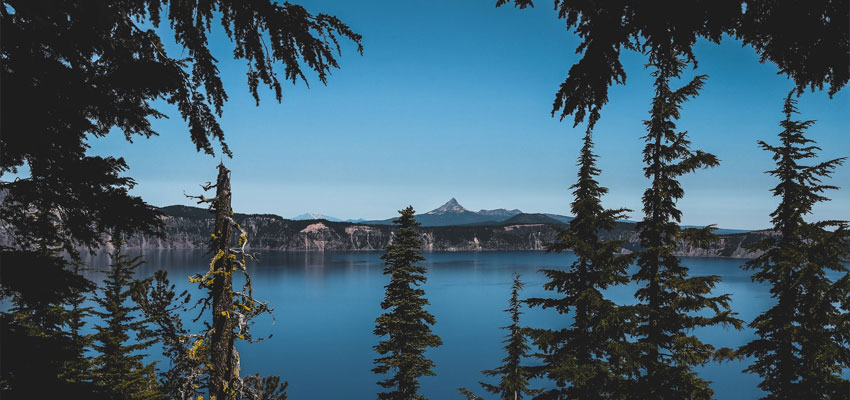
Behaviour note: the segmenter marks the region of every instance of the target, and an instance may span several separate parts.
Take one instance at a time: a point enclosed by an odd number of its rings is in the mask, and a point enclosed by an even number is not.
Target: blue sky
[[[550,116],[553,94],[578,56],[573,52],[578,42],[546,2],[535,9],[494,8],[495,1],[363,2],[310,0],[298,2],[312,11],[335,14],[363,36],[364,56],[358,55],[352,45],[344,45],[340,65],[325,86],[313,78],[309,89],[302,83],[285,87],[282,105],[267,91],[257,108],[246,87],[244,62],[230,60],[231,46],[220,29],[214,28],[212,41],[229,98],[221,122],[234,157],[223,161],[232,171],[235,211],[273,213],[288,217],[309,211],[344,218],[387,218],[409,203],[423,213],[454,197],[468,209],[518,208],[524,211],[569,214],[571,195],[568,189],[575,179],[575,162],[583,130]],[[771,64],[760,64],[754,51],[729,38],[721,44],[698,43],[699,71],[710,76],[701,95],[685,105],[679,127],[689,131],[694,148],[712,152],[720,158],[721,166],[684,177],[685,197],[679,202],[685,224],[701,225],[715,223],[724,228],[767,228],[770,214],[777,202],[768,191],[776,182],[763,172],[773,167],[769,154],[756,148],[759,138],[775,144],[783,98],[793,85]],[[133,192],[153,205],[192,204],[182,193],[198,194],[198,184],[214,179],[218,158],[197,153],[175,108],[161,104],[171,118],[153,123],[160,136],[127,143],[118,132],[90,142],[92,154],[124,156],[131,168],[129,174],[139,182]],[[642,120],[647,118],[652,90],[644,56],[625,52],[623,59],[628,74],[627,85],[614,87],[594,134],[603,172],[599,182],[610,189],[604,205],[641,210],[640,198],[648,182],[642,175]],[[800,98],[800,118],[818,121],[807,133],[823,147],[823,159],[850,156],[850,98],[847,87],[831,99],[824,93],[807,93]],[[850,165],[838,169],[830,183],[846,187],[829,195],[834,201],[815,207],[814,219],[850,219]],[[171,46],[171,55],[180,55],[180,48]]]

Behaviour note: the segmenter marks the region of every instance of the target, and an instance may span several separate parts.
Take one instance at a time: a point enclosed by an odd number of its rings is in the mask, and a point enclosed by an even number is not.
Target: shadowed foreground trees
[[[741,328],[741,323],[730,309],[730,298],[728,294],[713,296],[712,290],[720,279],[717,275],[689,277],[688,270],[673,253],[677,240],[691,240],[699,244],[712,239],[711,227],[699,230],[682,230],[679,226],[681,213],[675,203],[685,195],[677,178],[698,169],[717,166],[718,162],[714,155],[690,149],[686,131],[677,131],[675,122],[679,117],[682,103],[697,95],[706,77],[700,74],[675,91],[669,86],[672,80],[679,78],[685,64],[662,33],[655,39],[656,46],[650,51],[650,65],[653,69],[655,91],[649,120],[645,121],[647,132],[644,152],[644,174],[651,182],[643,197],[644,219],[637,224],[642,249],[637,256],[638,272],[631,278],[640,286],[634,296],[640,301],[635,307],[638,326],[633,334],[637,341],[637,357],[640,373],[630,394],[635,398],[658,399],[712,399],[713,393],[708,382],[698,376],[694,368],[711,361],[731,358],[733,352],[728,349],[717,349],[693,335],[694,328],[718,325]]]
[[[626,209],[604,209],[600,200],[608,189],[599,185],[595,178],[601,171],[597,168],[591,133],[587,130],[578,160],[578,181],[571,186],[575,198],[570,208],[575,217],[566,228],[558,228],[558,241],[547,245],[547,251],[559,252],[573,250],[577,260],[566,270],[542,270],[550,280],[543,285],[545,289],[558,293],[558,298],[531,298],[526,301],[532,307],[552,308],[564,318],[572,312],[573,321],[569,328],[557,330],[547,329],[533,329],[531,334],[541,351],[538,356],[544,364],[536,370],[536,375],[548,377],[557,387],[545,391],[534,398],[543,399],[578,398],[583,399],[601,399],[622,397],[629,389],[626,383],[629,373],[627,369],[630,345],[626,340],[630,325],[629,307],[623,307],[606,298],[602,291],[612,286],[628,283],[630,279],[625,271],[634,259],[634,255],[619,255],[622,241],[604,241],[599,238],[600,231],[612,229],[617,219],[625,217]]]
[[[749,325],[756,330],[758,338],[741,347],[739,353],[756,358],[746,371],[757,374],[763,379],[758,386],[768,394],[762,399],[837,399],[850,397],[850,382],[841,376],[842,370],[850,366],[850,275],[844,263],[850,254],[850,234],[846,221],[824,221],[811,223],[804,220],[815,204],[829,200],[821,193],[838,187],[822,183],[846,158],[835,159],[809,165],[802,162],[817,157],[818,148],[811,139],[805,137],[804,132],[814,121],[792,120],[796,102],[789,93],[783,109],[786,117],[780,124],[783,130],[779,135],[780,144],[776,146],[760,141],[761,148],[773,154],[776,168],[767,172],[780,181],[771,191],[781,201],[771,216],[778,237],[765,239],[751,248],[766,251],[763,255],[746,263],[744,268],[754,271],[752,280],[771,284],[771,296],[777,300],[775,305],[755,318]],[[835,281],[826,276],[829,272],[843,273]]]
[[[636,334],[640,344],[640,369],[645,371],[631,395],[637,398],[709,398],[712,394],[707,382],[697,377],[692,368],[713,359],[731,356],[730,350],[718,351],[686,333],[695,327],[718,324],[741,325],[728,308],[728,296],[709,297],[718,277],[687,278],[687,271],[669,251],[676,240],[689,238],[699,243],[712,239],[709,230],[681,232],[677,224],[681,213],[674,206],[684,193],[676,178],[695,169],[716,165],[717,160],[709,154],[690,151],[685,132],[674,132],[681,102],[696,95],[705,77],[699,76],[678,90],[669,89],[670,81],[678,79],[685,65],[698,66],[693,47],[700,38],[718,43],[724,35],[732,35],[752,46],[764,61],[771,61],[794,82],[796,93],[828,87],[830,97],[846,86],[850,72],[850,8],[845,0],[813,2],[802,0],[776,1],[721,0],[717,1],[640,1],[628,0],[597,2],[555,0],[557,16],[582,39],[576,51],[582,54],[556,92],[551,114],[560,113],[561,120],[572,114],[574,126],[586,120],[591,130],[608,100],[609,86],[626,82],[626,72],[619,58],[624,49],[647,55],[656,78],[651,120],[647,121],[648,133],[644,152],[645,174],[653,183],[643,196],[645,218],[639,226],[643,251],[637,260],[642,270],[632,278],[645,284],[637,294],[642,303],[637,310],[642,322]],[[789,343],[791,332],[807,331],[790,324],[792,303],[818,308],[819,319],[808,321],[819,334],[804,339],[818,358],[804,367],[811,385],[822,388],[834,384],[835,357],[848,359],[839,348],[848,342],[847,336],[832,339],[831,348],[826,345],[832,329],[846,323],[846,318],[834,320],[836,303],[847,310],[846,294],[829,301],[844,283],[836,281],[832,290],[819,299],[815,293],[828,287],[817,268],[806,268],[806,283],[812,287],[795,289],[809,294],[797,296],[789,293],[790,288],[774,289],[787,297],[785,312],[764,314],[753,324],[765,334],[782,331],[786,338],[778,341]],[[765,388],[793,381],[794,365],[784,372],[773,369],[768,337],[750,344],[743,354],[760,354],[760,364],[749,369],[766,377]],[[810,235],[802,240],[830,242],[819,252],[823,268],[841,269],[836,264],[841,239],[847,229],[839,226],[834,233],[807,231]],[[783,257],[794,258],[786,250],[775,249],[749,266],[767,268],[755,277],[781,285],[791,285],[791,277],[780,278],[770,265]],[[496,0],[496,7],[511,3],[520,8],[534,6],[532,0]],[[811,177],[829,169],[825,166],[802,171]],[[694,317],[692,313],[708,307],[714,316]],[[798,249],[795,264],[800,264],[803,251]],[[770,322],[773,317],[784,318],[784,322]],[[812,187],[827,188],[813,180]],[[759,245],[764,251],[774,244]],[[827,228],[828,222],[816,226]]]
[[[508,331],[503,343],[506,354],[502,360],[504,364],[492,370],[483,370],[482,374],[499,378],[499,383],[491,384],[483,382],[478,383],[487,391],[500,396],[504,400],[519,400],[540,391],[529,387],[529,379],[532,375],[529,367],[521,365],[531,347],[527,343],[527,329],[520,326],[519,321],[523,301],[519,299],[519,293],[525,286],[518,273],[515,273],[508,308],[504,310],[510,315],[511,324],[501,328]],[[477,400],[482,399],[465,388],[458,388],[459,392],[470,400]]]
[[[312,14],[297,4],[266,1],[243,2],[124,1],[4,0],[0,12],[0,90],[0,222],[12,235],[17,249],[0,249],[3,266],[0,281],[0,294],[14,305],[0,316],[0,332],[3,342],[28,343],[28,352],[3,351],[0,391],[40,397],[40,391],[82,398],[92,391],[91,377],[83,374],[85,339],[79,335],[82,319],[73,305],[94,286],[75,272],[58,253],[65,251],[73,261],[79,261],[77,249],[102,247],[110,233],[154,235],[161,226],[156,210],[128,192],[136,183],[126,175],[127,163],[119,156],[101,157],[87,154],[89,140],[117,130],[128,139],[156,135],[150,120],[167,116],[153,104],[161,99],[177,108],[197,149],[213,155],[212,140],[219,140],[223,154],[231,155],[217,120],[227,99],[208,36],[212,23],[220,23],[234,46],[233,57],[247,61],[247,86],[258,102],[261,84],[274,91],[277,101],[282,99],[281,81],[305,80],[314,73],[322,83],[337,64],[341,38],[354,42],[359,52],[361,37],[332,15]],[[163,21],[173,32],[178,54],[169,55],[157,29]]]
[[[380,357],[373,361],[377,366],[372,369],[377,374],[393,374],[386,379],[377,383],[390,391],[379,393],[378,399],[396,400],[425,399],[418,391],[420,386],[418,379],[423,376],[433,376],[434,363],[425,356],[426,348],[439,346],[443,343],[440,337],[432,333],[430,326],[435,324],[435,317],[423,308],[429,304],[425,297],[425,291],[418,287],[426,282],[426,268],[418,264],[426,259],[422,256],[421,243],[416,227],[420,224],[414,220],[414,209],[410,206],[399,211],[400,217],[392,222],[400,226],[382,258],[385,262],[384,275],[390,275],[390,282],[385,286],[386,292],[380,307],[386,312],[376,319],[374,334],[384,339],[374,347]]]
[[[103,394],[104,398],[125,400],[152,400],[165,398],[157,382],[154,363],[144,365],[145,352],[156,340],[148,329],[148,323],[140,308],[132,299],[139,286],[133,276],[134,271],[142,262],[139,256],[131,258],[120,252],[120,245],[112,255],[112,259],[101,293],[95,300],[99,307],[93,314],[104,322],[95,327],[93,348],[97,353],[93,360],[94,366],[92,373],[99,392]]]
[[[590,129],[594,126],[608,100],[609,87],[615,84],[625,84],[627,73],[619,58],[624,49],[646,54],[659,34],[669,35],[670,50],[696,67],[697,60],[692,48],[701,38],[718,44],[725,35],[734,36],[755,49],[763,62],[770,61],[776,64],[780,72],[793,80],[799,94],[808,89],[819,90],[828,85],[830,97],[846,86],[850,74],[850,9],[846,0],[829,0],[813,2],[808,0],[755,1],[739,0],[722,0],[706,1],[686,0],[644,1],[640,0],[588,1],[555,0],[554,5],[558,18],[566,21],[565,28],[574,32],[581,40],[576,50],[582,57],[570,68],[567,76],[556,92],[551,114],[559,113],[561,120],[572,114],[576,126],[587,118]],[[511,3],[520,8],[533,7],[533,0],[496,0],[496,7]]]

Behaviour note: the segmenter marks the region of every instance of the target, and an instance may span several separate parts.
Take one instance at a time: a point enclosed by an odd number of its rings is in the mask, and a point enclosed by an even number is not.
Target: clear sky
[[[229,99],[221,122],[234,157],[223,161],[232,171],[235,211],[249,213],[273,213],[288,217],[310,211],[342,218],[386,219],[410,203],[421,213],[437,207],[453,196],[468,209],[518,208],[526,212],[568,213],[572,195],[567,188],[575,181],[575,163],[583,129],[549,116],[554,92],[578,57],[574,52],[578,39],[566,30],[547,1],[532,9],[494,8],[495,0],[406,2],[384,0],[363,2],[299,0],[309,11],[335,14],[363,36],[364,56],[357,55],[354,45],[344,45],[340,69],[334,71],[326,87],[313,78],[309,90],[303,83],[285,87],[282,105],[267,91],[257,108],[246,87],[244,62],[230,59],[232,47],[219,27],[213,29],[213,43]],[[720,45],[700,42],[696,48],[700,69],[710,77],[701,95],[685,105],[679,127],[690,132],[693,148],[712,152],[720,158],[721,166],[684,177],[685,198],[679,202],[685,224],[701,225],[713,223],[725,228],[764,228],[777,202],[768,191],[776,181],[763,172],[773,167],[770,155],[756,147],[757,139],[776,143],[783,98],[793,85],[771,64],[760,64],[754,51],[729,38]],[[182,193],[198,194],[200,183],[214,179],[219,158],[196,153],[184,123],[175,109],[164,104],[160,108],[172,117],[154,123],[161,136],[127,143],[119,133],[91,141],[91,154],[124,156],[138,185],[132,192],[154,205],[192,204]],[[648,182],[642,175],[642,120],[647,119],[652,89],[645,58],[632,52],[622,56],[628,74],[627,85],[614,87],[595,131],[602,184],[610,189],[604,205],[641,210],[641,196]],[[800,98],[800,118],[818,121],[807,133],[823,147],[823,159],[850,156],[850,96],[847,87],[831,99],[824,93],[807,93]],[[850,166],[844,165],[829,182],[845,188],[829,194],[833,201],[816,207],[814,219],[850,219]],[[179,48],[171,46],[171,55],[180,55]],[[636,210],[631,219],[641,219]]]

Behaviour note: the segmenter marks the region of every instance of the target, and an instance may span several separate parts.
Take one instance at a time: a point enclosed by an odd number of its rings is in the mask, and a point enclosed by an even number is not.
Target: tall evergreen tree
[[[706,75],[698,75],[680,89],[672,90],[669,81],[679,78],[685,63],[661,37],[658,45],[650,50],[650,64],[653,70],[655,92],[649,119],[644,122],[647,129],[644,152],[644,174],[651,182],[643,197],[644,219],[637,224],[642,249],[637,256],[638,271],[632,278],[640,285],[635,295],[639,302],[636,306],[638,325],[634,333],[638,343],[641,374],[632,390],[634,398],[655,399],[709,399],[714,394],[708,382],[697,375],[693,368],[715,359],[721,360],[732,356],[730,349],[718,349],[703,342],[691,333],[694,328],[717,325],[741,327],[741,323],[730,309],[728,294],[713,297],[711,292],[720,277],[716,275],[689,277],[688,270],[673,253],[680,238],[701,243],[710,239],[712,226],[699,230],[682,230],[679,226],[681,213],[675,203],[685,195],[677,178],[698,169],[717,166],[718,161],[714,155],[690,149],[686,131],[677,132],[675,122],[679,117],[682,103],[696,95],[706,79]]]
[[[535,398],[554,399],[566,398],[587,399],[617,398],[622,395],[624,386],[624,361],[627,351],[628,314],[601,292],[611,286],[627,283],[629,279],[626,270],[634,258],[630,255],[619,255],[622,241],[604,241],[599,237],[600,231],[613,229],[616,219],[625,217],[626,209],[604,209],[600,198],[607,192],[607,188],[601,187],[595,179],[600,173],[596,163],[591,132],[588,128],[578,160],[578,181],[571,186],[575,198],[570,207],[575,217],[566,228],[558,228],[558,240],[548,245],[547,251],[561,252],[570,249],[575,253],[576,259],[567,271],[552,269],[543,271],[549,279],[543,288],[559,293],[563,297],[553,298],[531,298],[526,301],[532,307],[552,308],[563,315],[573,312],[574,318],[570,327],[558,330],[548,329],[535,329],[532,334],[543,353],[539,356],[544,361],[539,373],[554,381],[556,387],[544,392]]]
[[[417,264],[426,259],[422,256],[421,243],[416,227],[420,225],[415,219],[413,206],[409,206],[399,211],[400,217],[393,221],[399,228],[381,259],[385,261],[384,275],[390,275],[390,282],[385,286],[386,292],[380,307],[386,311],[376,319],[374,334],[385,339],[374,347],[380,357],[373,361],[377,366],[372,370],[377,374],[394,374],[386,379],[377,383],[390,391],[379,393],[378,399],[396,400],[427,399],[418,393],[419,385],[418,379],[423,376],[433,376],[434,362],[425,357],[426,348],[442,345],[440,337],[432,333],[430,326],[435,324],[435,317],[423,308],[430,303],[425,297],[425,291],[417,286],[426,283],[426,268]]]
[[[93,359],[98,390],[104,398],[118,400],[141,400],[164,398],[156,379],[154,363],[144,364],[144,352],[155,342],[148,328],[148,324],[139,306],[132,301],[133,293],[139,288],[133,276],[134,271],[142,264],[141,256],[130,257],[122,253],[119,246],[112,255],[112,260],[100,295],[94,298],[99,307],[93,314],[102,320],[104,324],[96,326],[93,347],[98,355]],[[135,341],[130,335],[135,335]]]
[[[810,165],[802,164],[808,159],[815,159],[820,149],[803,133],[814,121],[793,120],[792,115],[798,112],[790,93],[784,104],[785,119],[779,123],[783,129],[779,134],[780,143],[777,147],[759,140],[760,148],[772,153],[777,168],[767,172],[780,181],[771,191],[781,202],[770,215],[778,237],[767,238],[751,247],[765,253],[746,263],[744,268],[754,271],[753,281],[770,283],[772,297],[776,299],[775,305],[755,318],[749,325],[756,330],[758,338],[741,347],[740,354],[755,357],[755,362],[745,370],[762,377],[759,387],[767,393],[763,399],[777,400],[794,399],[831,399],[850,398],[850,382],[841,376],[842,370],[850,366],[850,275],[844,262],[850,254],[850,232],[845,221],[806,222],[804,216],[811,214],[814,204],[829,200],[821,193],[838,187],[821,183],[845,158],[835,159]],[[842,275],[836,280],[830,279],[826,274],[831,271]]]
[[[520,279],[520,275],[516,273],[513,281],[509,306],[505,311],[510,315],[511,324],[501,328],[508,331],[504,341],[506,356],[501,360],[505,363],[495,369],[482,371],[485,375],[498,377],[500,381],[495,385],[483,382],[479,382],[482,387],[489,392],[500,396],[504,400],[517,400],[522,399],[527,395],[532,395],[540,391],[529,388],[529,379],[532,375],[530,369],[520,364],[531,347],[527,344],[528,338],[524,328],[519,325],[519,319],[521,314],[522,300],[519,299],[519,292],[524,288],[524,284]],[[459,392],[472,400],[478,397],[464,388],[458,388]]]

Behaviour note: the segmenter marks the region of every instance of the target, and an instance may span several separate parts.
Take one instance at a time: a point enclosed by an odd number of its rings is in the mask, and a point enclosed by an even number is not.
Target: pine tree
[[[92,313],[103,321],[103,325],[96,326],[93,348],[98,354],[93,360],[98,391],[104,394],[104,398],[119,400],[138,400],[164,398],[158,386],[154,363],[144,364],[145,351],[156,341],[151,336],[142,311],[132,300],[133,292],[138,289],[133,273],[142,262],[140,256],[132,258],[120,252],[120,246],[112,255],[112,263],[109,268],[101,294],[94,299],[100,308]],[[130,335],[135,334],[135,341]]]
[[[753,249],[765,251],[762,255],[746,263],[744,268],[755,271],[752,280],[771,284],[770,294],[777,300],[775,305],[755,318],[749,325],[756,330],[758,338],[741,347],[740,353],[756,359],[745,371],[761,376],[759,387],[767,393],[763,399],[831,399],[850,398],[850,382],[841,376],[842,370],[850,367],[850,346],[847,341],[850,327],[850,275],[844,262],[850,254],[850,232],[845,221],[829,221],[810,223],[804,220],[815,204],[829,200],[820,193],[837,187],[821,183],[845,158],[835,159],[810,165],[802,164],[804,160],[816,158],[819,149],[812,140],[805,137],[804,132],[814,121],[791,120],[796,112],[796,102],[789,93],[784,106],[785,119],[780,123],[783,129],[779,134],[780,145],[774,146],[759,140],[760,148],[773,153],[777,168],[767,172],[779,179],[779,184],[772,189],[773,195],[780,198],[779,206],[770,214],[778,237],[765,239],[753,245]],[[826,276],[828,271],[843,273],[836,281]]]
[[[421,244],[416,227],[420,225],[414,218],[414,210],[411,206],[399,211],[400,217],[392,222],[400,226],[382,258],[385,262],[384,275],[390,275],[390,282],[385,287],[385,297],[380,306],[386,312],[376,319],[375,335],[386,338],[374,347],[380,357],[373,361],[377,366],[372,370],[377,374],[395,374],[377,383],[381,386],[392,390],[378,394],[378,399],[398,400],[427,399],[418,393],[419,386],[418,377],[435,375],[432,369],[435,364],[424,355],[427,348],[441,345],[442,341],[439,336],[433,334],[429,325],[435,324],[435,317],[423,308],[430,303],[425,297],[425,291],[417,286],[426,283],[426,269],[418,264],[426,259],[422,256]]]
[[[576,254],[576,261],[566,270],[543,270],[549,280],[543,288],[559,293],[563,297],[553,298],[531,298],[526,301],[532,307],[552,308],[563,315],[573,312],[574,320],[570,327],[558,330],[534,329],[532,335],[543,352],[540,356],[543,362],[540,373],[555,382],[556,388],[546,391],[536,398],[562,398],[593,399],[612,398],[621,393],[624,386],[622,367],[628,329],[627,314],[611,300],[606,299],[602,291],[611,286],[628,283],[626,269],[633,259],[631,255],[618,255],[622,241],[605,241],[599,238],[600,231],[613,229],[616,219],[625,217],[626,209],[604,209],[600,198],[608,191],[594,179],[601,173],[596,164],[591,133],[588,128],[578,160],[578,180],[572,187],[575,198],[570,207],[575,217],[566,228],[558,228],[558,241],[548,245],[547,251],[561,252],[570,249]]]
[[[711,292],[720,277],[714,275],[689,277],[688,270],[673,253],[679,239],[697,239],[702,243],[710,233],[711,227],[700,230],[682,230],[679,226],[681,211],[676,208],[676,201],[683,197],[684,192],[677,178],[698,169],[716,166],[718,162],[715,156],[701,151],[690,151],[687,131],[677,132],[675,122],[679,118],[682,102],[697,95],[707,76],[699,75],[677,90],[670,89],[670,81],[679,78],[685,63],[663,40],[650,51],[650,64],[653,70],[655,91],[649,120],[645,121],[646,129],[644,156],[644,174],[651,182],[643,197],[644,219],[637,224],[642,249],[637,256],[638,271],[632,278],[640,285],[635,295],[640,303],[636,306],[638,325],[634,333],[638,343],[641,374],[631,392],[638,399],[709,399],[714,394],[708,382],[697,375],[693,368],[715,359],[731,357],[732,351],[728,349],[717,349],[691,334],[694,328],[717,325],[741,327],[741,323],[730,310],[730,295],[711,296]]]
[[[508,309],[503,310],[510,315],[511,324],[501,328],[509,331],[504,341],[504,348],[507,354],[502,360],[504,364],[492,370],[483,370],[482,373],[489,376],[499,377],[500,381],[497,385],[479,382],[484,389],[491,393],[499,395],[502,400],[516,400],[523,399],[525,395],[533,395],[539,391],[529,388],[529,379],[532,375],[528,367],[520,365],[530,349],[526,331],[519,324],[522,302],[519,298],[519,293],[524,287],[524,283],[520,279],[520,275],[515,272]],[[459,392],[472,400],[478,397],[464,388],[458,388]]]

